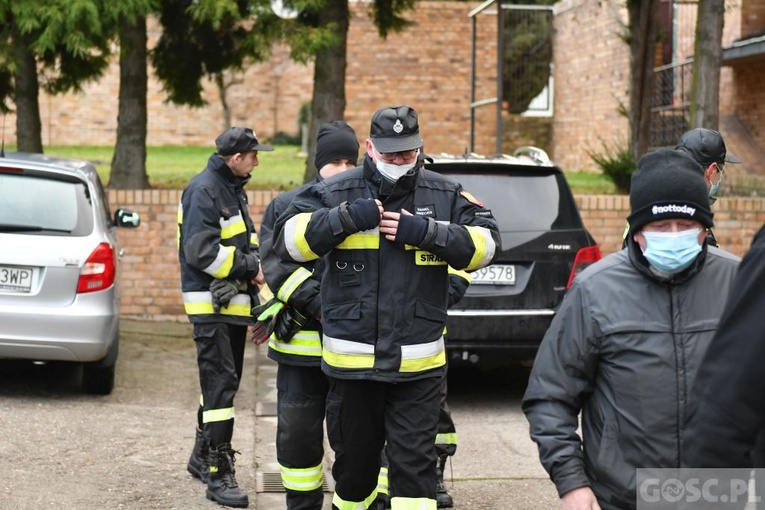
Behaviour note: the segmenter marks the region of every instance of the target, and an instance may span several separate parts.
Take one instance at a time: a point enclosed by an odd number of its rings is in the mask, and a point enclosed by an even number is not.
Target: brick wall
[[[765,117],[765,88],[763,84],[765,80],[765,67],[761,60],[761,65],[741,65],[736,67],[733,99],[734,106],[737,116],[746,127],[748,132],[759,147],[765,148],[765,126],[762,121]],[[761,175],[762,169],[762,160],[753,164],[757,167]]]
[[[373,111],[386,104],[409,103],[420,112],[426,151],[461,153],[470,145],[471,53],[472,20],[466,15],[480,3],[418,1],[416,10],[404,14],[414,24],[402,33],[390,33],[385,41],[378,36],[369,16],[369,2],[353,1],[351,7],[346,78],[346,118],[364,140]],[[561,167],[572,170],[597,170],[587,151],[602,152],[602,144],[625,144],[629,134],[627,119],[618,113],[620,104],[628,104],[629,60],[628,46],[620,39],[627,17],[623,0],[564,0],[556,4],[554,54],[555,98],[553,119],[525,119],[503,115],[503,152],[528,144],[542,146]],[[235,79],[227,94],[234,125],[250,125],[265,139],[280,131],[296,136],[300,107],[311,100],[313,65],[291,62],[288,47],[276,47],[270,60],[250,66]],[[44,145],[113,145],[116,139],[119,64],[115,60],[102,80],[84,85],[82,93],[54,97],[40,94]],[[218,91],[212,82],[202,82],[207,106],[193,109],[165,104],[165,94],[151,72],[148,87],[148,145],[211,145],[224,124]],[[761,108],[762,76],[750,68],[722,69],[720,113],[740,115],[745,128],[755,132],[754,139],[765,148]],[[476,17],[476,102],[496,98],[496,9],[491,8]],[[743,30],[762,30],[765,0],[727,0],[724,44],[730,44]],[[496,106],[488,103],[475,110],[475,151],[491,155],[495,152]],[[7,115],[6,144],[15,144],[15,116]],[[160,36],[157,21],[150,21],[148,31],[150,48]]]
[[[765,32],[765,0],[746,0],[742,2],[741,29],[741,33],[742,37],[749,37],[761,35]]]
[[[122,274],[123,296],[121,316],[149,320],[186,321],[181,294],[176,242],[177,209],[181,194],[181,190],[110,190],[109,199],[112,209],[123,206],[141,213],[142,223],[138,229],[120,229],[119,236],[125,252],[122,261]],[[745,253],[754,234],[765,221],[765,198],[724,198],[715,204],[716,235],[725,248],[739,256]],[[627,196],[588,196],[576,196],[585,225],[600,245],[604,255],[620,249],[625,220],[629,212],[629,201]],[[258,226],[266,206],[278,193],[273,191],[248,191],[251,215]]]
[[[625,146],[629,138],[628,120],[618,113],[619,103],[628,105],[629,61],[629,48],[619,37],[627,18],[624,2],[611,1],[595,2],[584,0],[567,0],[556,5],[554,52],[555,80],[556,85],[553,126],[553,139],[550,156],[561,167],[570,170],[592,170],[596,168],[586,151],[603,152],[602,144]]]
[[[373,111],[388,104],[410,103],[421,115],[421,128],[427,151],[461,153],[469,144],[471,46],[471,22],[467,15],[478,3],[446,2],[419,2],[416,10],[404,14],[414,25],[401,33],[390,33],[385,41],[380,38],[369,16],[370,3],[350,2],[352,20],[349,27],[346,81],[346,119],[363,138],[367,133]],[[291,61],[287,47],[275,47],[271,60],[249,66],[244,73],[232,77],[236,80],[226,95],[232,111],[232,124],[252,126],[259,136],[267,138],[280,131],[293,135],[298,134],[298,116],[301,105],[312,100],[313,64],[302,65]],[[85,84],[81,93],[53,97],[41,94],[40,105],[44,145],[111,145],[115,143],[118,111],[119,68],[116,59],[98,82]],[[166,96],[150,69],[148,92],[148,145],[211,145],[223,128],[223,118],[219,92],[213,83],[203,80],[203,96],[209,104],[201,108],[180,107],[164,103]],[[482,68],[476,93],[479,99],[496,96],[496,15],[481,16],[477,27],[478,67]],[[493,107],[484,107],[479,112],[477,127],[478,150],[494,150],[495,115]],[[15,144],[15,115],[7,115],[6,144]],[[151,19],[148,24],[149,48],[154,46],[160,34],[157,22]]]
[[[562,169],[599,171],[586,151],[603,152],[602,144],[626,146],[629,136],[628,120],[618,113],[620,105],[629,106],[629,47],[621,39],[628,17],[624,2],[620,0],[564,0],[556,3],[554,55],[556,91],[550,155]],[[720,114],[736,116],[758,145],[764,147],[763,120],[765,113],[762,108],[765,68],[761,60],[739,66],[722,68],[720,86]],[[725,5],[725,20],[722,41],[724,47],[741,38],[742,34],[762,33],[765,28],[765,0],[726,0]],[[681,55],[693,56],[693,37],[677,40]],[[695,9],[696,5],[680,4],[678,16],[681,21],[690,19],[686,11]],[[759,168],[746,168],[746,173],[759,173]],[[686,27],[684,34],[695,33]]]

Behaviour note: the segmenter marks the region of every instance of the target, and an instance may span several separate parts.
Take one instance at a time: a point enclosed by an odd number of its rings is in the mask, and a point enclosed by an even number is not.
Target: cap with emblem
[[[706,228],[713,227],[713,214],[710,209],[702,167],[684,151],[663,148],[646,154],[640,158],[636,169],[631,178],[630,196],[631,214],[628,218],[631,234],[640,231],[646,224],[656,221],[675,218],[696,220]]]
[[[273,151],[275,147],[259,143],[252,129],[241,127],[231,127],[216,138],[215,142],[218,156],[227,156],[239,153],[251,151]]]
[[[377,151],[381,153],[395,153],[420,148],[423,144],[419,131],[417,111],[407,106],[389,106],[378,110],[372,117],[370,132],[370,137]]]
[[[736,164],[742,162],[739,158],[727,152],[726,146],[720,133],[714,130],[702,128],[696,128],[685,133],[681,136],[675,148],[686,152],[700,164],[706,167],[713,163],[721,164],[726,162]]]

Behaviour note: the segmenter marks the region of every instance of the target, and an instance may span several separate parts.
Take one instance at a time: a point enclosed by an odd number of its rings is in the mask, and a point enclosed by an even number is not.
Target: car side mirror
[[[114,221],[117,227],[134,228],[140,226],[140,215],[133,211],[126,209],[116,209],[114,216]]]

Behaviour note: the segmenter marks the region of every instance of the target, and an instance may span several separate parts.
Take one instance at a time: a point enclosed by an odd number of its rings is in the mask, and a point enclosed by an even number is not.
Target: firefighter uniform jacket
[[[178,243],[182,285],[185,310],[192,323],[222,322],[232,324],[248,325],[252,323],[251,310],[253,304],[257,304],[257,287],[249,282],[259,273],[258,242],[253,223],[249,215],[247,198],[243,187],[250,179],[237,177],[217,154],[212,154],[206,168],[191,180],[182,195],[178,213]],[[219,314],[214,314],[210,285],[213,279],[237,280],[241,282],[239,294],[234,296],[228,305],[221,307]]]
[[[411,380],[434,375],[431,371],[445,366],[444,330],[447,314],[449,280],[447,270],[449,265],[458,270],[472,271],[491,263],[499,250],[499,232],[494,216],[457,183],[428,170],[416,168],[391,184],[380,176],[368,155],[362,166],[339,174],[311,186],[299,194],[277,222],[274,231],[274,249],[282,259],[302,263],[323,257],[325,266],[320,290],[323,337],[322,369],[333,378],[366,379],[388,382]],[[386,211],[399,212],[403,209],[428,219],[428,233],[419,247],[388,241],[376,228],[359,233],[349,228],[347,205],[359,198],[381,200]]]
[[[321,180],[318,175],[313,182],[286,192],[273,199],[267,208],[262,218],[260,230],[261,254],[264,274],[267,283],[276,298],[311,318],[304,327],[288,342],[281,341],[272,334],[269,340],[268,357],[274,361],[299,366],[320,366],[322,351],[320,336],[320,299],[319,292],[321,269],[315,271],[315,266],[322,266],[320,259],[302,263],[291,261],[283,261],[272,251],[272,235],[274,225],[278,218],[287,208],[295,196],[305,189]]]

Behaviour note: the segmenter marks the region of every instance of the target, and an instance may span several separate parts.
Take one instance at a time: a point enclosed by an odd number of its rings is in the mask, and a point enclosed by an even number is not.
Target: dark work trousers
[[[450,411],[449,407],[446,401],[447,395],[447,378],[445,373],[440,394],[440,405],[438,418],[437,433],[435,445],[435,453],[436,457],[434,461],[443,456],[453,456],[456,452],[457,445],[456,430]],[[388,468],[387,454],[385,451],[381,462],[382,466]]]
[[[442,377],[438,376],[397,383],[329,378],[330,388],[327,400],[327,428],[329,441],[335,453],[333,473],[336,494],[345,501],[363,501],[375,491],[377,485],[381,455],[386,439],[389,465],[390,497],[427,498],[436,500],[436,483],[435,444]]]
[[[198,412],[198,423],[211,447],[215,448],[221,444],[230,444],[233,433],[234,421],[234,399],[241,379],[247,327],[222,323],[208,323],[204,324],[194,324],[193,336],[197,347],[197,358],[202,398]]]
[[[444,456],[452,456],[456,453],[457,441],[456,430],[447,401],[447,378],[445,373],[440,394],[440,403],[436,444],[436,454],[437,458]]]
[[[328,379],[319,366],[314,367],[296,366],[280,363],[277,370],[277,432],[276,443],[277,459],[283,471],[283,483],[285,487],[287,508],[291,510],[322,510],[324,498],[320,473],[311,474],[311,469],[322,466],[324,451],[323,446],[325,405],[328,389]],[[293,470],[310,470],[303,477],[294,475]],[[288,487],[292,483],[295,490]]]

